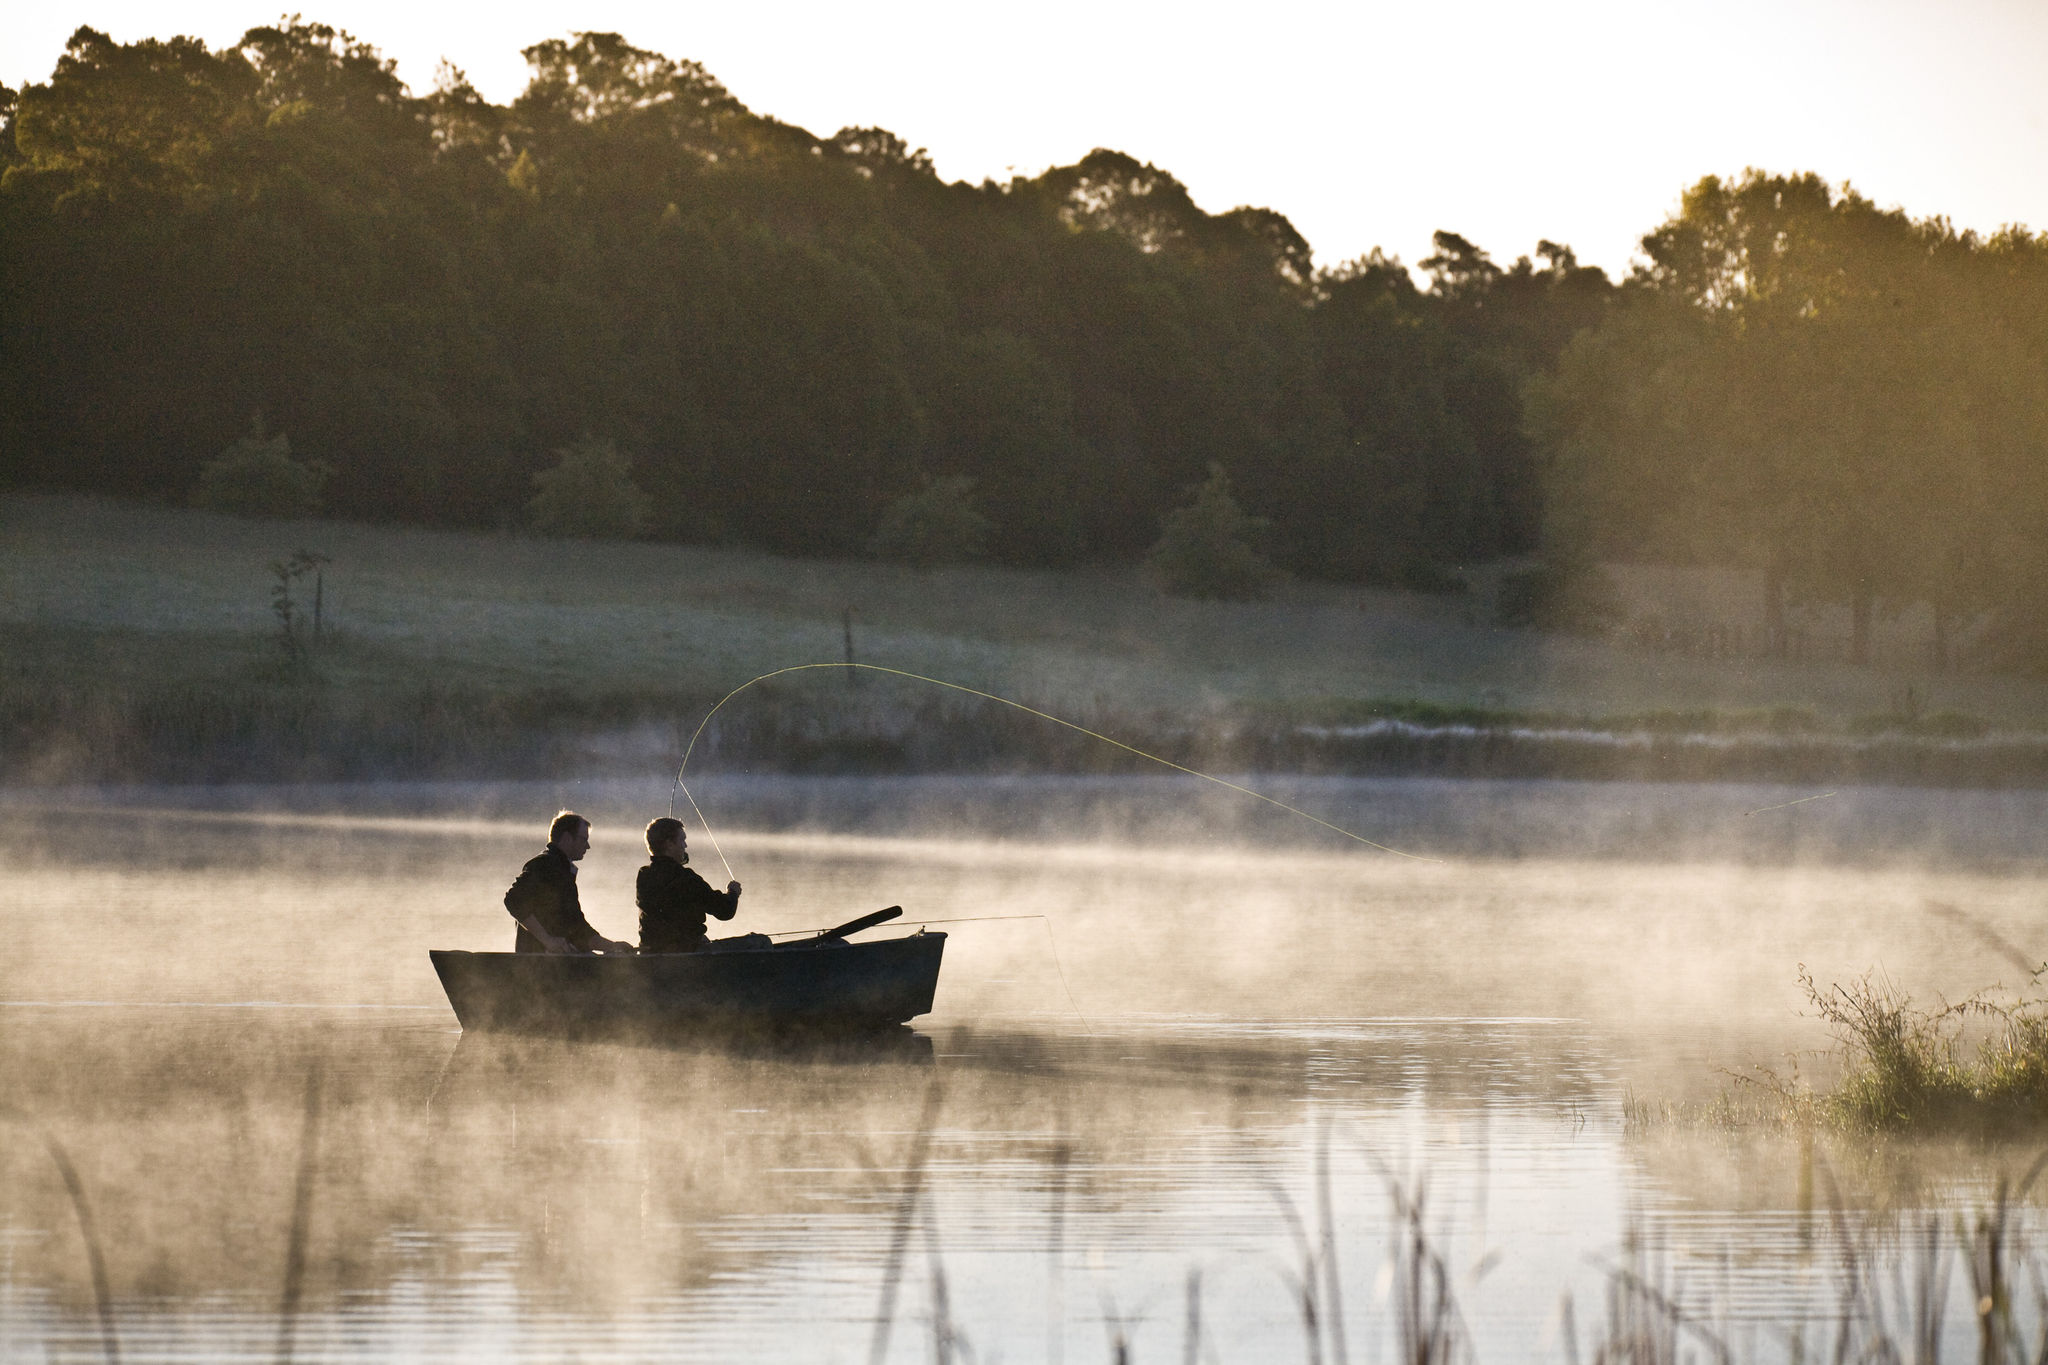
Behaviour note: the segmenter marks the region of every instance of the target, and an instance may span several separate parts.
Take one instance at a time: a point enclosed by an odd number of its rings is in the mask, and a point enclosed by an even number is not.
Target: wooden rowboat
[[[570,1035],[631,1033],[660,1034],[719,1028],[833,1030],[868,1029],[902,1024],[932,1008],[946,935],[940,931],[855,943],[846,936],[901,913],[893,907],[811,938],[762,948],[676,954],[601,956],[431,950],[429,955],[462,1028]]]

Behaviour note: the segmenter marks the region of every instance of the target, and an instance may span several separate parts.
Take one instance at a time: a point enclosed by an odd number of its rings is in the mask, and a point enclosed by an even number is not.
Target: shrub
[[[1267,519],[1244,513],[1233,496],[1228,476],[1219,463],[1210,463],[1208,480],[1192,488],[1190,501],[1165,517],[1161,538],[1148,552],[1147,563],[1166,591],[1174,595],[1221,600],[1255,600],[1267,596],[1283,574],[1252,546],[1270,526]]]
[[[972,503],[973,480],[962,475],[928,481],[922,489],[897,498],[884,509],[869,547],[878,558],[906,563],[922,571],[940,563],[959,562],[979,557],[984,551],[991,526]]]
[[[251,431],[228,446],[219,457],[204,464],[190,500],[195,507],[243,517],[304,517],[318,514],[333,469],[323,461],[293,459],[287,434],[267,435],[260,412],[252,418]]]
[[[648,499],[632,478],[630,458],[619,452],[612,440],[585,436],[555,451],[559,463],[533,476],[537,492],[527,505],[532,528],[546,536],[576,539],[632,539],[644,533],[648,522]]]
[[[1800,984],[1819,1016],[1831,1026],[1846,1064],[1838,1090],[1822,1100],[1823,1110],[1859,1126],[1899,1128],[2032,1122],[2048,1119],[2048,1001],[2036,995],[1998,999],[1976,996],[1932,1010],[1920,1010],[1885,982],[1866,979],[1821,990],[1802,966]],[[1974,1056],[1965,1048],[1966,1032],[1976,1034]],[[2044,968],[2033,970],[2033,983],[2039,984]]]

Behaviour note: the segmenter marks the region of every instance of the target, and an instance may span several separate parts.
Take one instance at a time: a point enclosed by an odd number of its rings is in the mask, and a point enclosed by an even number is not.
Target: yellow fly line
[[[1823,793],[1743,812],[1745,817],[1784,809],[1832,797],[1838,794],[1835,790]]]
[[[793,665],[759,675],[726,693],[706,714],[689,740],[672,788],[669,812],[673,817],[677,792],[688,801],[730,878],[732,872],[702,811],[684,784],[682,778],[699,739],[715,715],[733,698],[757,684],[784,675],[820,669],[846,669],[870,671],[940,687],[995,702],[1081,734],[1171,770],[1212,783],[1257,800],[1304,819],[1355,842],[1403,858],[1425,862],[1441,862],[1436,858],[1405,852],[1377,842],[1251,788],[1184,766],[1083,726],[1013,700],[972,687],[881,665],[838,661]]]

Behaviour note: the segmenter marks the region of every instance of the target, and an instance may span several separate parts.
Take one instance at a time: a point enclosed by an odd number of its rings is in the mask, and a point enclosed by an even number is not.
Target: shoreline
[[[1422,895],[1451,862],[1523,868],[1651,860],[1700,866],[1961,872],[1996,877],[2048,875],[2037,832],[2048,824],[2048,791],[1850,786],[1823,789],[1765,784],[1388,777],[1296,777],[1234,773],[1228,779],[1310,815],[1310,820],[1236,791],[1177,775],[1026,776],[787,776],[705,768],[688,779],[701,811],[676,803],[693,830],[708,818],[715,838],[775,848],[824,840],[857,857],[940,842],[984,855],[1119,866],[1154,856],[1178,864],[1272,860],[1302,875],[1367,858]],[[0,786],[0,809],[32,828],[142,816],[148,824],[241,823],[258,842],[320,827],[374,829],[399,839],[530,841],[538,822],[565,805],[594,820],[598,846],[637,853],[640,827],[667,808],[672,772],[644,770],[628,775],[547,779],[34,787]],[[1405,856],[1362,847],[1314,823],[1322,820]]]
[[[1341,725],[1227,710],[1192,719],[1157,713],[1087,715],[1084,723],[1114,743],[989,708],[942,705],[874,707],[839,716],[806,700],[768,702],[715,721],[698,743],[695,765],[794,776],[1098,776],[1180,768],[1293,777],[1412,777],[1620,782],[1831,783],[1949,788],[2048,788],[2048,732],[2013,730],[1960,734],[1685,727],[1685,718],[1654,724],[1540,723],[1512,713],[1438,724],[1392,716]],[[643,696],[585,699],[592,723],[565,723],[561,712],[579,703],[560,691],[505,695],[440,693],[363,700],[342,689],[192,688],[162,691],[81,691],[12,697],[0,712],[0,785],[23,787],[120,784],[571,778],[641,772],[677,761],[691,736],[686,718],[707,709],[689,697],[665,706]]]

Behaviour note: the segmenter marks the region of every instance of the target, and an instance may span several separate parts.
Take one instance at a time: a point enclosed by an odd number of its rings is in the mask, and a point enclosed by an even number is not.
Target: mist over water
[[[922,1204],[902,1264],[889,1357],[928,1359],[938,1302],[978,1358],[1104,1360],[1120,1324],[1143,1359],[1180,1351],[1188,1273],[1198,1271],[1204,1338],[1222,1359],[1304,1359],[1292,1215],[1314,1227],[1320,1150],[1353,1353],[1385,1338],[1389,1186],[1423,1192],[1481,1360],[1563,1358],[1554,1315],[1566,1291],[1592,1316],[1609,1262],[1634,1228],[1751,1339],[1831,1303],[1832,1265],[1790,1137],[1623,1131],[1623,1097],[1705,1099],[1730,1083],[1722,1071],[1825,1046],[1825,1032],[1800,1013],[1799,964],[1824,983],[1878,970],[1920,999],[2022,982],[2002,943],[2042,956],[2041,793],[1861,789],[1771,812],[1812,789],[1523,783],[1291,782],[1261,789],[1419,859],[1374,852],[1251,801],[1177,781],[773,780],[714,775],[692,784],[746,898],[729,932],[815,929],[891,903],[951,934],[933,1015],[866,1047],[618,1046],[460,1035],[425,956],[427,948],[509,949],[501,893],[560,803],[596,821],[581,896],[600,933],[630,938],[639,826],[666,807],[667,782],[20,793],[6,800],[0,915],[16,948],[0,964],[0,1094],[19,1117],[0,1163],[0,1357],[96,1355],[93,1288],[74,1210],[29,1119],[71,1152],[100,1230],[125,1358],[273,1356],[309,1070],[323,1077],[299,1358],[868,1359],[918,1130],[936,1102]],[[1875,1153],[1822,1144],[1825,1178],[1859,1221],[1969,1203],[2032,1153],[1907,1143]],[[691,817],[693,859],[714,882],[726,871]]]

